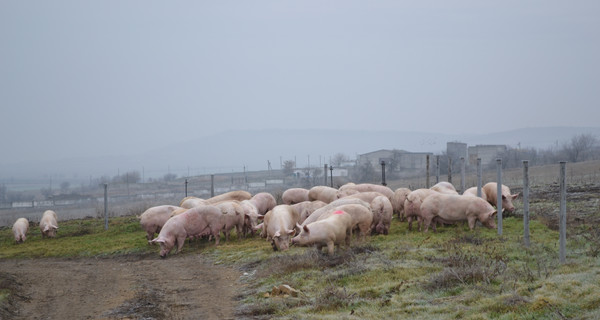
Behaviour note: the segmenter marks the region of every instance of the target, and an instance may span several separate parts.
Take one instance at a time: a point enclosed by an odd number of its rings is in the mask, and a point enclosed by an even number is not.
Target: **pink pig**
[[[162,205],[149,208],[140,215],[140,224],[143,230],[147,232],[146,237],[150,245],[153,238],[155,233],[159,233],[166,222],[170,218],[174,211],[182,208],[177,206],[167,205]]]
[[[41,218],[39,227],[42,234],[42,238],[47,237],[55,237],[58,228],[57,217],[56,213],[54,211],[50,210],[46,210],[43,214],[42,218]]]
[[[159,243],[161,248],[160,253],[161,258],[165,258],[175,245],[177,245],[177,254],[181,251],[185,242],[186,238],[196,238],[211,235],[215,237],[216,246],[219,244],[220,232],[223,226],[221,217],[222,215],[221,210],[214,206],[209,205],[194,207],[180,214],[169,218],[161,230],[157,238],[153,239],[151,243]]]
[[[292,244],[302,246],[315,246],[320,252],[325,245],[330,256],[334,253],[334,247],[344,243],[348,246],[350,241],[353,221],[351,216],[347,213],[340,210],[336,210],[331,215],[324,219],[316,221],[302,227],[300,234],[292,239]]]
[[[435,221],[451,224],[463,221],[467,221],[470,229],[473,230],[475,226],[475,222],[478,220],[485,226],[489,228],[496,228],[493,218],[497,212],[489,203],[482,199],[477,197],[466,196],[436,193],[427,197],[423,202],[421,206],[421,215],[425,224],[425,233],[433,221],[434,223],[433,227],[435,232]]]
[[[18,218],[14,224],[12,229],[16,243],[23,243],[26,239],[26,233],[28,232],[29,228],[29,223],[27,219],[25,218]]]

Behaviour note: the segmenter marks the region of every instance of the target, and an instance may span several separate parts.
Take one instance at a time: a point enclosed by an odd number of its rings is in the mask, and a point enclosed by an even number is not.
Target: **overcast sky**
[[[0,1],[0,147],[3,163],[32,158],[132,153],[229,130],[270,128],[390,130],[454,133],[487,133],[527,127],[554,126],[600,126],[600,1],[210,1],[7,1]]]

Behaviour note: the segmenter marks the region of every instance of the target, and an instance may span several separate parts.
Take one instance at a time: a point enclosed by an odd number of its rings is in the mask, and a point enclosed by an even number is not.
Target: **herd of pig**
[[[58,229],[57,216],[55,212],[51,210],[46,210],[42,215],[41,220],[40,218],[39,228],[41,232],[42,238],[49,237],[55,237]],[[23,243],[26,239],[27,233],[29,229],[29,221],[25,218],[18,218],[14,224],[12,229],[14,237],[16,243]]]
[[[438,224],[451,224],[467,222],[470,229],[474,228],[477,221],[488,228],[495,228],[494,218],[497,212],[495,208],[497,185],[494,181],[483,186],[481,197],[477,197],[477,187],[465,190],[461,196],[449,182],[441,182],[428,189],[410,190],[406,188],[391,189],[383,185],[347,183],[338,189],[325,186],[317,186],[310,189],[292,188],[285,190],[281,196],[282,204],[278,204],[272,194],[263,192],[252,195],[248,192],[239,190],[230,192],[207,199],[189,197],[183,198],[179,205],[160,205],[149,208],[139,216],[141,227],[146,233],[148,244],[160,244],[160,256],[164,258],[176,247],[177,254],[181,251],[187,239],[207,237],[218,245],[222,233],[228,242],[231,230],[235,229],[239,240],[260,231],[260,236],[267,239],[275,250],[287,250],[292,245],[316,247],[319,251],[326,247],[329,254],[333,254],[335,247],[342,245],[349,246],[353,233],[360,242],[372,234],[388,235],[393,215],[408,222],[408,229],[412,231],[412,222],[416,219],[420,230],[427,232],[430,226],[435,231]],[[44,213],[40,226],[43,236],[54,236],[57,228],[56,214],[49,210]],[[24,241],[29,224],[25,218],[19,218],[12,229],[17,243]],[[510,189],[502,184],[502,208],[514,212],[512,201],[519,195],[510,193]]]

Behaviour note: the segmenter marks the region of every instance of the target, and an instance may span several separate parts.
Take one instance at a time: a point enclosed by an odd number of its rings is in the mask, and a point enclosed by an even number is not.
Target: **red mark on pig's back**
[[[334,214],[343,214],[346,212],[339,210],[338,210],[333,213]]]

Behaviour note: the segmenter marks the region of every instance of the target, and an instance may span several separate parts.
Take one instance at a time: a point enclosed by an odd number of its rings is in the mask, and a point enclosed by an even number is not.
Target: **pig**
[[[174,246],[177,246],[177,253],[181,252],[186,239],[189,238],[195,238],[210,235],[215,237],[216,246],[219,244],[219,234],[223,227],[221,218],[222,214],[220,209],[211,205],[202,206],[191,208],[180,214],[172,217],[164,224],[157,238],[153,239],[151,243],[159,243],[161,248],[160,253],[161,258],[165,258],[170,253]]]
[[[501,186],[502,202],[502,208],[510,212],[514,212],[515,208],[512,202],[514,200],[518,197],[519,194],[511,194],[510,188],[504,185]],[[497,204],[497,186],[498,186],[496,182],[489,182],[482,187],[482,195],[485,194],[485,198],[491,205],[496,206]]]
[[[294,236],[296,232],[295,228],[300,218],[298,213],[293,210],[290,205],[277,205],[264,216],[263,225],[263,229],[266,234],[267,241],[270,240],[274,251],[280,250],[285,252],[289,247],[290,237]]]
[[[308,189],[300,188],[292,188],[285,190],[282,195],[282,199],[283,203],[289,205],[299,203],[305,201],[309,201],[309,191]]]
[[[399,221],[403,221],[405,217],[404,212],[404,200],[405,202],[407,196],[411,191],[410,189],[406,188],[399,188],[394,191],[394,194],[390,200],[391,200],[392,206],[395,214],[397,214]]]
[[[465,190],[462,195],[467,196],[477,196],[477,187],[472,187]],[[483,188],[482,190],[482,194],[481,198],[482,198],[487,201],[487,199],[484,192],[483,193]]]
[[[161,205],[149,208],[140,215],[140,224],[142,228],[146,233],[146,238],[149,244],[152,244],[151,240],[154,238],[154,234],[157,233],[158,234],[166,222],[172,215],[176,210],[188,210],[177,206],[167,205]]]
[[[346,195],[349,195],[348,192],[356,192],[354,191],[363,192],[378,192],[391,199],[394,193],[392,189],[386,186],[366,183],[358,184],[349,183],[342,186],[339,191]]]
[[[320,252],[326,245],[329,256],[334,254],[334,247],[344,243],[348,246],[351,235],[353,220],[349,213],[339,210],[335,210],[333,214],[324,219],[316,221],[302,227],[300,234],[293,238],[292,239],[292,244],[302,246],[315,246]]]
[[[330,203],[316,210],[303,221],[302,225],[308,224],[318,220],[320,216],[330,210],[342,205],[349,204],[358,204],[362,205],[371,210],[370,204],[362,200],[354,198],[341,198]]]
[[[487,201],[477,197],[455,195],[451,194],[436,193],[426,197],[421,206],[421,214],[423,218],[426,232],[433,221],[437,221],[448,224],[456,223],[463,221],[467,221],[470,229],[473,230],[478,219],[484,226],[490,228],[495,228],[494,217],[497,212]],[[433,227],[435,229],[435,223]]]
[[[378,234],[382,234],[386,235],[389,233],[389,229],[391,225],[391,221],[393,216],[393,210],[392,205],[390,201],[387,197],[383,196],[378,196],[373,199],[370,205],[373,213],[372,231]]]
[[[17,219],[12,228],[13,233],[15,241],[17,244],[25,242],[26,238],[26,235],[29,229],[29,223],[27,219],[25,218],[20,218],[18,219]]]
[[[360,199],[366,202],[371,203],[375,197],[376,198],[378,196],[382,196],[383,194],[373,191],[368,191],[366,192],[358,192],[354,194],[349,195],[342,198],[340,199],[347,198],[355,198]]]
[[[404,204],[404,208],[405,214],[408,224],[408,230],[412,230],[412,223],[413,219],[416,219],[419,225],[419,231],[421,231],[422,223],[420,208],[423,200],[433,193],[436,193],[436,191],[429,189],[416,189],[408,194]]]
[[[249,192],[241,190],[236,190],[238,191],[232,191],[219,195],[210,198],[205,200],[206,204],[214,204],[227,200],[235,200],[239,201],[248,200],[252,198],[251,194]]]
[[[316,210],[327,205],[328,204],[322,201],[317,200],[315,201],[305,201],[291,205],[292,209],[296,211],[300,216],[299,224],[300,223],[301,224]]]
[[[203,205],[207,204],[206,200],[199,198],[191,196],[190,196],[183,198],[179,205],[179,207],[185,208],[188,209],[201,205]]]
[[[43,214],[40,223],[39,227],[42,234],[42,238],[49,237],[55,237],[58,228],[57,217],[56,213],[51,210],[46,210]]]
[[[223,226],[223,232],[225,236],[226,241],[230,241],[229,240],[230,231],[235,227],[237,234],[237,239],[239,240],[243,237],[245,237],[244,220],[244,210],[239,201],[224,201],[214,205],[221,210],[222,214],[221,218]]]
[[[429,189],[436,191],[440,193],[451,194],[458,194],[458,193],[455,188],[454,185],[448,182],[443,181],[436,184]]]
[[[275,198],[270,193],[262,192],[255,195],[250,199],[241,201],[241,205],[243,209],[244,213],[244,226],[245,232],[249,234],[253,234],[254,229],[258,223],[259,216],[263,215],[277,205]]]
[[[272,194],[265,192],[261,192],[256,194],[248,201],[251,201],[256,207],[258,211],[258,214],[264,215],[265,213],[273,208],[277,205],[277,202],[275,198]]]
[[[330,210],[319,217],[319,220],[326,218],[333,214],[336,210],[340,210],[346,212],[351,215],[353,221],[352,228],[352,233],[355,230],[359,231],[356,234],[358,239],[364,241],[371,230],[371,226],[373,221],[373,212],[366,206],[362,204],[347,204],[338,206],[331,210]]]
[[[326,186],[315,186],[310,189],[308,195],[308,200],[313,201],[318,200],[322,201],[326,203],[330,203],[335,200],[339,199],[339,192],[337,189]]]

